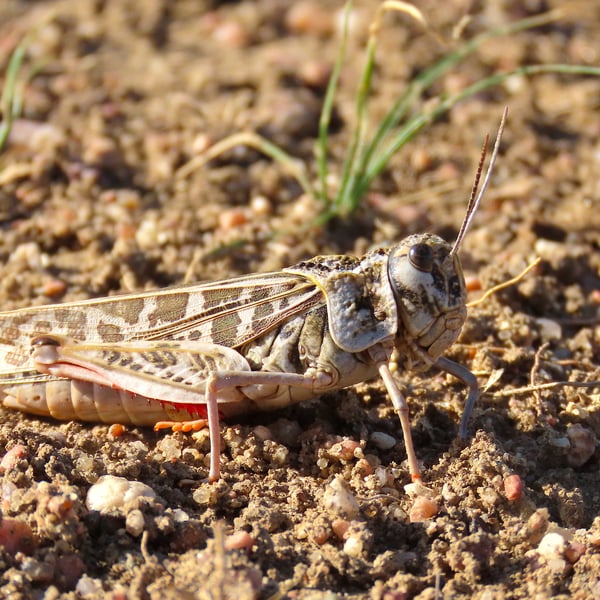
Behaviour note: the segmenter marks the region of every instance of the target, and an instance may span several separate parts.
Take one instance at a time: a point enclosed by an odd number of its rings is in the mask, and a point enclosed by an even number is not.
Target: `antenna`
[[[482,184],[481,188],[478,193],[479,183],[487,150],[489,139],[489,135],[486,136],[469,202],[467,207],[467,211],[456,240],[450,253],[451,256],[457,253],[467,232],[470,227],[471,223],[489,183],[498,153],[501,140],[505,125],[509,107],[505,107],[502,116],[489,165]]]

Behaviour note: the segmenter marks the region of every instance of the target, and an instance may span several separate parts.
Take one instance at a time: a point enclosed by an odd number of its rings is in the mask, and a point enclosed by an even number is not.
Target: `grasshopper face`
[[[428,355],[434,361],[457,339],[466,317],[466,288],[460,261],[456,253],[452,253],[452,246],[436,235],[430,234],[419,234],[408,237],[391,250],[388,263],[388,275],[396,301],[400,320],[404,327],[402,333],[405,338],[413,339]]]

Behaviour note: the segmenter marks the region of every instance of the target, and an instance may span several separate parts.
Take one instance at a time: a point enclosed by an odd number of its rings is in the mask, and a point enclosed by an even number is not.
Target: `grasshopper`
[[[216,282],[106,298],[0,312],[0,398],[5,407],[59,419],[147,425],[186,431],[208,426],[210,438],[209,481],[220,478],[220,444],[219,419],[254,410],[276,409],[380,375],[401,422],[412,479],[420,481],[420,470],[411,437],[407,403],[390,371],[392,364],[408,369],[424,369],[433,365],[461,379],[469,389],[458,434],[465,438],[470,414],[479,395],[478,381],[468,369],[441,355],[456,341],[466,317],[466,289],[458,252],[489,181],[498,150],[506,115],[505,111],[481,191],[477,192],[487,146],[486,140],[464,221],[453,246],[434,234],[411,235],[396,245],[373,250],[363,256],[318,256],[277,272],[252,275]]]

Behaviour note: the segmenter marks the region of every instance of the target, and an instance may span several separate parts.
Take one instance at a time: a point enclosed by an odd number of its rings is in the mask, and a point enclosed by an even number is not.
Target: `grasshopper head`
[[[464,277],[459,259],[452,246],[436,235],[430,234],[419,234],[410,236],[391,249],[388,262],[388,275],[395,298],[402,327],[399,322],[398,334],[415,341],[434,361],[455,341],[459,334],[466,317],[466,291]]]
[[[416,343],[434,362],[457,338],[466,318],[466,287],[458,253],[489,182],[498,152],[507,114],[505,108],[488,168],[480,189],[479,185],[489,138],[486,137],[466,213],[455,242],[452,246],[436,235],[426,234],[410,236],[391,249],[388,261],[388,274],[403,329],[398,322],[397,334],[406,341]]]

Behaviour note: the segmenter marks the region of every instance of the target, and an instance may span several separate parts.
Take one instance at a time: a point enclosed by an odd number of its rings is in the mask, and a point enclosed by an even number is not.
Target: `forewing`
[[[301,275],[281,273],[248,276],[206,284],[177,287],[159,291],[110,297],[57,305],[49,305],[0,313],[0,382],[28,382],[48,379],[36,371],[30,356],[30,342],[34,337],[47,334],[65,337],[80,342],[113,344],[135,340],[184,340],[208,343],[235,348],[260,335],[285,320],[324,303],[323,295],[314,284]]]
[[[208,284],[192,288],[187,293],[187,305],[185,313],[177,319],[162,319],[156,323],[149,321],[139,334],[140,339],[153,340],[168,339],[202,341],[235,348],[259,336],[284,321],[324,303],[323,295],[316,286],[303,277],[280,273],[263,274]],[[158,296],[157,300],[165,305],[169,302],[168,298]],[[170,312],[167,306],[167,311],[158,311],[159,316]]]

